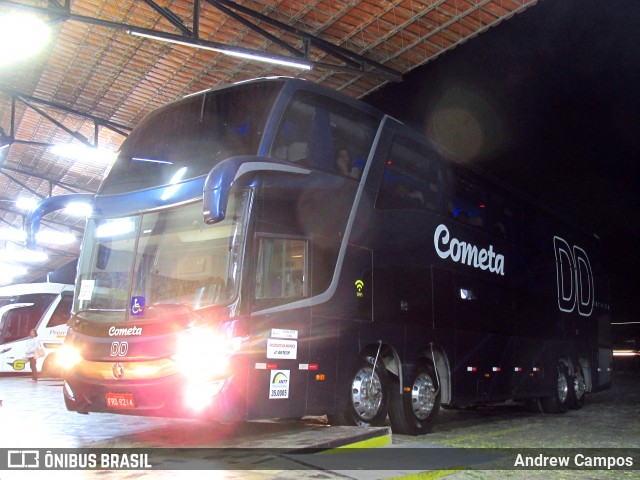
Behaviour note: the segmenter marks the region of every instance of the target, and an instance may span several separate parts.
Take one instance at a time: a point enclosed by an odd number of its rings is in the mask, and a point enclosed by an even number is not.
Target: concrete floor
[[[584,408],[561,415],[547,415],[531,413],[516,405],[458,411],[442,410],[432,433],[421,437],[389,435],[389,429],[367,430],[355,427],[330,427],[318,418],[302,421],[256,422],[244,424],[240,430],[195,421],[105,414],[82,415],[66,411],[62,397],[60,380],[48,379],[32,382],[26,377],[0,377],[0,449],[101,448],[164,448],[163,461],[151,470],[34,471],[0,470],[0,480],[42,478],[51,479],[98,478],[102,479],[209,478],[222,479],[314,479],[349,478],[364,480],[401,477],[413,472],[431,470],[430,475],[415,478],[486,479],[517,478],[548,478],[550,474],[558,478],[637,478],[638,471],[545,471],[475,470],[460,471],[460,465],[481,465],[487,455],[474,456],[470,453],[456,458],[461,449],[548,448],[633,448],[640,453],[640,420],[637,410],[640,400],[640,374],[626,372],[615,376],[613,389],[588,396]],[[357,471],[320,461],[320,469],[310,469],[286,457],[279,456],[280,464],[267,470],[222,470],[216,466],[210,450],[199,450],[189,453],[171,451],[176,448],[247,447],[266,449],[335,446],[372,437],[384,445],[383,450],[369,450],[361,456],[363,464]],[[432,469],[411,460],[417,456],[436,459]],[[183,467],[187,454],[197,470],[173,470]],[[393,469],[383,463],[393,454]],[[640,456],[636,455],[635,468],[640,468]]]

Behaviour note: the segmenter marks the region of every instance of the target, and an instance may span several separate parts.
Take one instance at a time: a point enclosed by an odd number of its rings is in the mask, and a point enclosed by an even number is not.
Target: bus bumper
[[[81,413],[98,412],[145,416],[197,418],[208,418],[220,421],[238,421],[243,419],[246,411],[246,403],[241,395],[234,395],[234,386],[233,377],[205,380],[194,382],[179,374],[145,380],[95,381],[67,372],[64,376],[64,399],[67,410]]]

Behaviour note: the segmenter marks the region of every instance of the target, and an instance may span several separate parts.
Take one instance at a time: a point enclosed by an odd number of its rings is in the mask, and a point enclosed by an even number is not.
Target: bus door
[[[267,307],[256,312],[251,320],[252,352],[248,366],[248,418],[269,418],[303,416],[306,406],[309,343],[311,308],[291,308],[287,305],[308,296],[308,245],[304,238],[292,236],[277,236],[269,234],[257,236],[256,252],[255,305]]]
[[[17,303],[6,305],[0,308],[0,372],[21,372],[30,371],[29,363],[26,358],[26,343],[30,329],[35,328],[40,317],[41,311],[32,303]]]
[[[67,323],[71,315],[71,307],[73,300],[73,291],[63,291],[57,302],[55,300],[48,310],[43,316],[37,327],[37,334],[46,354],[43,361],[47,363],[52,362],[53,357],[48,358],[50,354],[55,353],[63,344],[69,328]]]

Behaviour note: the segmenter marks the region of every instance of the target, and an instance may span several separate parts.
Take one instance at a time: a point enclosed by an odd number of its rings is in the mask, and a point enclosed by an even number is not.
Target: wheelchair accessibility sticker
[[[145,303],[145,296],[133,296],[131,300],[130,309],[130,316],[139,316],[143,315],[144,311]]]

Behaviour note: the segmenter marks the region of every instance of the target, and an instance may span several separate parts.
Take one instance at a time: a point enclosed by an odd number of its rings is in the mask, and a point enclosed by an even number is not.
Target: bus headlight
[[[182,374],[192,379],[203,379],[226,376],[228,375],[228,364],[230,355],[240,347],[240,338],[227,338],[217,334],[209,328],[194,328],[181,333],[177,340],[176,353],[172,356]]]
[[[221,380],[206,382],[192,382],[187,385],[185,389],[184,396],[185,405],[195,411],[201,411],[211,404],[212,399],[222,390],[225,380],[221,378]]]
[[[63,344],[60,348],[57,353],[57,363],[61,368],[66,370],[71,368],[82,360],[82,357],[79,352],[76,348],[67,344]]]

